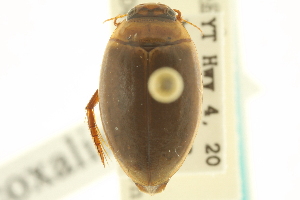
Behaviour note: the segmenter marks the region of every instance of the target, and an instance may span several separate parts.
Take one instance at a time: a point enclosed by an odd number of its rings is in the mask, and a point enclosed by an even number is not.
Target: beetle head
[[[144,17],[154,17],[168,19],[174,21],[176,20],[176,12],[172,9],[166,5],[158,3],[147,3],[143,4],[140,4],[131,9],[127,14],[127,20]]]

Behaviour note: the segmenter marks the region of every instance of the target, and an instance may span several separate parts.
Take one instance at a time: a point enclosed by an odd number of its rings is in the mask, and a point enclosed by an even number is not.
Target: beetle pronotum
[[[200,121],[203,89],[199,62],[195,47],[188,33],[182,24],[183,20],[180,11],[174,10],[163,4],[155,3],[148,3],[135,6],[125,15],[113,18],[116,28],[107,45],[101,68],[99,89],[95,93],[86,108],[89,127],[103,164],[105,164],[105,154],[102,144],[103,140],[96,124],[93,109],[99,101],[100,113],[105,134],[110,148],[123,170],[133,181],[140,190],[152,195],[163,190],[170,179],[183,163],[191,148],[197,132]],[[116,19],[127,16],[126,20],[117,24]]]

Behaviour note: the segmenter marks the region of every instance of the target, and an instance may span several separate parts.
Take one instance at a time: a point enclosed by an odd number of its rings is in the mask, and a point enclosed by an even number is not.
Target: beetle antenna
[[[179,10],[175,9],[173,9],[177,14],[176,18],[181,22],[185,22],[193,26],[199,30],[201,33],[203,37],[203,32],[199,27],[192,23],[182,18],[181,13]]]
[[[116,23],[117,19],[122,18],[128,15],[126,14],[122,15],[119,15],[113,18],[108,19],[103,22],[104,23],[111,20],[114,20],[114,25],[117,26],[121,23],[117,23],[117,21]]]

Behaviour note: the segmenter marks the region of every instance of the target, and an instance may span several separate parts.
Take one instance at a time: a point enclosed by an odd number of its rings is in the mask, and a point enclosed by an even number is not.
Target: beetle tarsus
[[[102,163],[104,166],[105,168],[105,161],[107,162],[106,156],[108,155],[102,145],[103,142],[104,144],[104,140],[97,126],[94,113],[94,108],[99,101],[98,90],[96,90],[96,91],[89,102],[85,109],[86,109],[86,113],[88,121],[88,125],[95,145],[100,156]]]

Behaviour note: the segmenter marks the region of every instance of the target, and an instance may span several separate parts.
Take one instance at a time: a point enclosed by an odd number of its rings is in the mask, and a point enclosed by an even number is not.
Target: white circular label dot
[[[148,82],[148,88],[149,92],[152,97],[152,98],[161,103],[169,103],[173,102],[178,99],[181,95],[183,91],[184,87],[184,84],[183,79],[179,72],[174,69],[170,67],[161,67],[153,72],[150,76]]]

